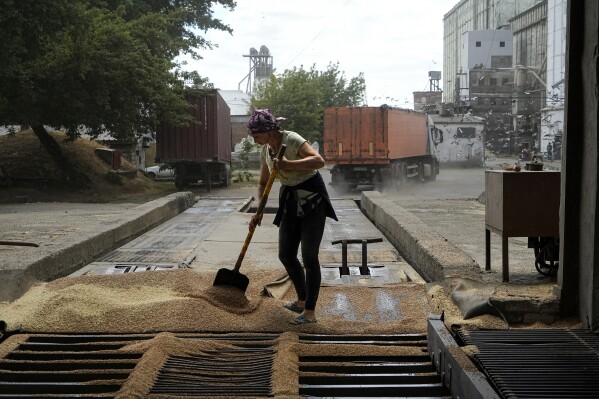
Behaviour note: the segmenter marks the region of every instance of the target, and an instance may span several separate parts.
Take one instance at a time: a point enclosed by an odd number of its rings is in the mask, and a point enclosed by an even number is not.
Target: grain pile
[[[221,332],[225,331],[280,332],[294,330],[329,334],[426,332],[426,320],[430,311],[422,285],[411,283],[391,285],[384,288],[352,287],[322,287],[318,308],[318,323],[296,327],[290,324],[296,315],[282,307],[283,301],[294,299],[294,290],[290,290],[282,300],[261,296],[263,286],[281,276],[279,271],[253,271],[247,274],[250,279],[250,285],[245,293],[226,286],[212,286],[216,274],[186,269],[102,276],[84,276],[64,278],[36,286],[15,302],[0,304],[0,319],[6,321],[10,331],[20,325],[24,332],[137,332],[192,331]]]
[[[444,313],[446,324],[472,325],[481,328],[507,328],[502,319],[489,315],[484,315],[465,320],[451,298],[455,285],[453,281],[427,284],[407,283],[390,284],[380,287],[334,285],[322,287],[317,309],[318,323],[300,326],[289,324],[296,315],[282,307],[283,302],[295,299],[294,289],[290,289],[283,298],[278,299],[260,295],[264,286],[280,278],[280,270],[249,272],[250,284],[246,293],[229,286],[212,286],[216,273],[184,269],[169,271],[161,271],[103,276],[85,276],[64,278],[35,286],[21,298],[11,303],[0,303],[0,320],[6,321],[8,331],[20,328],[27,332],[127,332],[134,333],[170,331],[241,332],[273,332],[296,331],[329,334],[362,333],[366,334],[421,333],[426,331],[428,315]],[[504,295],[500,287],[494,295]]]
[[[553,298],[553,286],[549,284],[510,284],[510,285],[503,283],[495,288],[494,296],[506,298],[511,297],[520,297],[532,299],[539,299],[541,300],[549,298],[549,299]]]
[[[265,343],[276,349],[272,370],[271,390],[274,396],[281,399],[298,398],[299,356],[353,355],[374,356],[415,355],[424,353],[422,347],[396,346],[321,344],[299,342],[298,333],[339,334],[380,334],[425,333],[429,313],[445,313],[446,325],[459,324],[466,327],[491,328],[504,328],[503,320],[486,315],[464,320],[450,297],[453,286],[449,284],[421,284],[411,283],[391,284],[381,287],[336,286],[322,287],[317,312],[319,322],[298,327],[289,323],[297,315],[281,307],[284,301],[295,299],[292,288],[282,300],[261,295],[263,286],[280,278],[281,270],[249,272],[250,284],[245,293],[227,286],[212,286],[216,274],[187,269],[103,276],[84,276],[62,279],[36,286],[14,303],[0,303],[0,319],[7,322],[9,330],[19,327],[28,332],[117,332],[128,333],[159,332],[153,339],[133,343],[120,350],[143,355],[118,394],[118,398],[167,398],[163,395],[148,395],[168,356],[183,355],[200,355],[209,351],[233,348],[234,340],[182,339],[167,331],[239,332],[252,333],[269,332],[282,334],[276,339]],[[22,342],[26,335],[18,334],[3,342],[0,359]],[[471,368],[467,354],[455,347],[454,356]]]

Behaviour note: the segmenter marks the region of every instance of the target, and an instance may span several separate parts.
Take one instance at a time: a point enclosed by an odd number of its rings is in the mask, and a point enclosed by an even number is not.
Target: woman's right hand
[[[255,230],[255,228],[261,224],[262,216],[262,214],[258,215],[259,214],[255,214],[250,221],[250,230]]]

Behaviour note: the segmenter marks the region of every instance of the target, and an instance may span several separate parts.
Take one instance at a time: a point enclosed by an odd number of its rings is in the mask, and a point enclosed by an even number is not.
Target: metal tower
[[[441,78],[441,71],[429,71],[428,73],[429,77],[429,81],[430,87],[429,91],[433,91],[437,92],[441,91],[439,84],[439,82]]]
[[[238,88],[240,91],[241,84],[245,81],[247,81],[246,86],[246,93],[250,94],[254,91],[255,87],[260,81],[268,78],[273,73],[273,58],[268,49],[265,45],[262,45],[259,51],[252,47],[249,54],[242,57],[249,57],[249,73],[238,83]]]

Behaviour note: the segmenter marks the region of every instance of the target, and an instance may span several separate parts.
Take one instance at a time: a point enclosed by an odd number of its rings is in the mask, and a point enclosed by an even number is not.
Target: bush
[[[237,175],[237,178],[239,182],[241,182],[245,181],[249,182],[252,180],[253,176],[253,174],[248,171],[239,171]]]

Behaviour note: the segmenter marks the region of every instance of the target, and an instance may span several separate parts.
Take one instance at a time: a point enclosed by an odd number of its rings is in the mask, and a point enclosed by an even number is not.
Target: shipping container
[[[335,165],[331,170],[333,187],[339,191],[343,191],[363,185],[381,187],[386,186],[398,188],[409,179],[426,180],[434,180],[439,172],[438,160],[436,154],[436,144],[440,142],[439,131],[433,128],[427,114],[414,111],[383,106],[377,107],[328,108],[324,112],[324,131],[323,140],[325,162]]]
[[[175,183],[178,188],[182,188],[191,183],[201,181],[209,187],[215,182],[225,186],[229,186],[231,170],[231,139],[232,135],[230,119],[230,109],[217,90],[212,90],[199,94],[189,94],[186,99],[190,105],[188,113],[193,117],[193,122],[187,126],[178,126],[162,123],[158,126],[156,134],[156,162],[168,164],[175,169]]]

